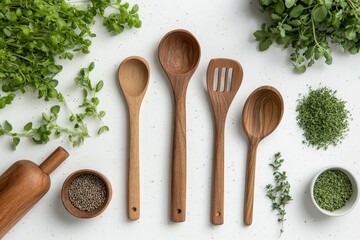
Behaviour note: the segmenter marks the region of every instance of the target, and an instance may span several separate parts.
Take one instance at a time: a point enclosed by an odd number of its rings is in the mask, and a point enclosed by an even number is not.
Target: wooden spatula
[[[209,63],[207,71],[207,86],[214,113],[215,123],[215,147],[213,184],[212,201],[211,220],[213,224],[218,225],[223,224],[224,220],[224,129],[226,120],[226,116],[231,103],[237,92],[241,84],[243,76],[243,71],[239,62],[229,59],[219,58],[217,59],[212,59]]]

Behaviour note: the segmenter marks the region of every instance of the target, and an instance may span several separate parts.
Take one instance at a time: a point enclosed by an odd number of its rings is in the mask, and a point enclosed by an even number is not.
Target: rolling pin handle
[[[58,147],[43,163],[39,166],[42,171],[49,175],[69,156],[69,154],[64,148],[60,147]]]

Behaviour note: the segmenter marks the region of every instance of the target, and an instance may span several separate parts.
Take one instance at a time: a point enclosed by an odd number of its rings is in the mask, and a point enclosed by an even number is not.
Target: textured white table
[[[141,29],[130,30],[117,37],[110,36],[99,22],[93,29],[99,36],[93,40],[90,55],[77,57],[73,61],[64,63],[64,70],[58,77],[62,91],[68,93],[71,105],[79,104],[80,92],[72,87],[72,80],[81,66],[86,66],[93,60],[97,65],[91,77],[95,80],[103,79],[106,83],[100,95],[100,108],[105,109],[107,114],[104,120],[110,127],[110,132],[98,137],[91,125],[93,138],[87,139],[82,147],[72,148],[63,137],[46,145],[35,145],[29,141],[23,141],[16,152],[11,150],[10,139],[0,138],[0,173],[6,170],[15,160],[26,158],[39,163],[60,144],[70,152],[69,159],[52,174],[52,186],[49,192],[3,239],[57,239],[61,240],[122,239],[278,239],[279,227],[264,190],[265,185],[272,181],[272,172],[268,164],[275,152],[281,151],[286,161],[283,167],[288,173],[293,200],[289,206],[283,239],[341,239],[354,240],[360,238],[359,226],[360,206],[356,207],[352,213],[340,218],[327,218],[318,213],[311,204],[308,189],[312,176],[325,165],[336,164],[349,168],[359,178],[360,134],[360,75],[359,70],[360,56],[345,55],[339,50],[335,50],[333,66],[317,63],[303,75],[295,74],[292,70],[288,58],[289,52],[274,45],[265,53],[259,53],[252,34],[265,18],[259,13],[257,1],[230,0],[226,1],[189,1],[152,1],[138,0],[143,25]],[[170,164],[172,140],[172,92],[168,81],[158,62],[157,53],[158,44],[165,33],[178,28],[188,29],[196,36],[201,46],[202,54],[199,66],[189,85],[187,95],[187,221],[180,224],[169,223]],[[216,57],[234,58],[242,64],[244,71],[243,83],[231,106],[227,119],[225,134],[225,223],[221,226],[211,226],[210,221],[210,202],[213,144],[213,117],[205,81],[207,65],[210,59]],[[120,62],[130,55],[139,55],[147,59],[151,67],[151,77],[149,87],[142,106],[140,135],[141,159],[141,219],[132,223],[126,219],[126,169],[128,122],[126,104],[117,84],[117,69]],[[243,105],[250,92],[262,85],[272,85],[282,93],[285,103],[285,113],[279,128],[259,145],[257,161],[254,218],[252,226],[246,228],[243,223],[243,209],[247,144],[240,121]],[[302,146],[302,132],[297,126],[295,108],[299,93],[306,93],[309,87],[327,86],[338,90],[338,96],[346,101],[353,118],[348,136],[340,146],[321,151]],[[62,183],[69,174],[81,168],[92,168],[105,174],[113,185],[113,198],[107,210],[99,217],[88,220],[77,219],[68,214],[62,205],[59,196]],[[10,119],[18,130],[29,120],[36,121],[42,111],[47,110],[52,103],[46,104],[26,94],[14,103],[11,109],[1,111],[0,120]]]

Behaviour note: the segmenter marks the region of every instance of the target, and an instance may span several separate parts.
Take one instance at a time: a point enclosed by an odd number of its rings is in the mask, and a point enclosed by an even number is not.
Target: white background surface
[[[73,85],[72,81],[81,66],[86,66],[93,60],[97,65],[91,76],[95,80],[104,79],[105,85],[100,95],[100,107],[108,112],[104,120],[110,127],[110,132],[99,137],[95,136],[95,129],[90,127],[93,138],[86,139],[85,145],[73,149],[63,137],[46,145],[36,145],[25,139],[15,152],[11,149],[11,141],[7,138],[0,138],[0,172],[4,171],[18,159],[30,159],[39,164],[60,144],[70,152],[70,157],[51,175],[52,187],[46,195],[3,239],[74,239],[78,240],[105,239],[278,239],[279,227],[276,220],[276,213],[271,211],[271,205],[265,194],[264,186],[272,181],[272,171],[268,164],[275,152],[281,151],[285,161],[283,169],[287,171],[292,188],[291,192],[294,199],[288,207],[284,233],[281,239],[360,239],[359,225],[360,207],[356,207],[350,214],[339,218],[327,218],[318,213],[311,203],[308,188],[313,175],[326,165],[335,164],[348,168],[359,178],[360,134],[360,78],[359,70],[360,56],[351,56],[343,54],[340,49],[334,51],[334,61],[331,67],[319,62],[303,75],[293,73],[288,57],[290,52],[274,45],[266,53],[260,53],[252,35],[265,19],[258,11],[257,1],[242,1],[238,0],[218,1],[213,0],[203,1],[152,1],[138,0],[143,25],[141,29],[133,29],[115,37],[110,36],[99,22],[93,28],[99,37],[92,40],[91,55],[76,57],[73,61],[64,63],[64,70],[58,77],[62,91],[68,93],[67,97],[75,108],[79,103],[81,94]],[[172,94],[170,85],[158,62],[157,49],[161,39],[167,32],[179,28],[187,29],[196,36],[201,46],[202,54],[199,66],[189,85],[187,95],[187,184],[187,221],[180,224],[169,223],[170,166],[172,139]],[[206,88],[206,71],[209,60],[216,57],[236,58],[244,68],[244,79],[228,113],[225,134],[225,223],[221,226],[211,226],[210,221],[210,203],[213,145],[213,116]],[[126,104],[117,83],[117,69],[120,62],[130,55],[139,55],[147,59],[151,67],[151,79],[142,106],[140,119],[141,191],[141,219],[132,223],[126,219],[126,170],[128,125]],[[261,142],[258,149],[255,196],[254,219],[252,226],[246,228],[242,222],[247,148],[247,140],[243,132],[240,119],[244,102],[253,90],[261,85],[272,85],[282,93],[285,103],[284,117],[277,130]],[[295,108],[299,93],[306,94],[309,86],[317,87],[321,85],[337,89],[339,97],[345,99],[353,118],[348,136],[339,147],[331,147],[326,151],[312,149],[301,144],[302,132],[297,126]],[[88,220],[77,219],[66,212],[59,198],[62,183],[69,174],[81,168],[90,168],[100,171],[108,177],[113,186],[113,198],[106,211],[99,217]],[[36,100],[31,93],[15,101],[11,108],[0,112],[1,123],[6,119],[12,122],[17,130],[30,120],[37,121],[41,113],[54,104]]]

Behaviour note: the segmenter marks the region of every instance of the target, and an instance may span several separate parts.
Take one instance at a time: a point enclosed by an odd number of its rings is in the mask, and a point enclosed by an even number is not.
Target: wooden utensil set
[[[199,63],[201,52],[199,43],[191,33],[185,30],[175,30],[166,34],[162,39],[159,45],[158,52],[159,61],[170,82],[173,91],[174,101],[174,123],[171,176],[171,198],[170,221],[175,222],[184,222],[186,215],[186,94],[188,84]],[[241,65],[235,60],[219,58],[210,60],[207,71],[207,86],[214,113],[215,133],[214,167],[212,193],[211,222],[216,226],[224,223],[224,131],[227,112],[242,82],[243,72]],[[252,215],[255,174],[256,148],[261,139],[270,134],[279,125],[283,112],[283,101],[281,95],[274,87],[264,86],[255,90],[246,101],[243,112],[243,127],[249,139],[249,149],[246,176],[245,207],[244,212],[244,223],[248,225],[252,224]],[[149,68],[147,62],[139,57],[129,57],[120,64],[119,71],[119,83],[128,103],[130,118],[128,189],[128,219],[133,220],[140,218],[139,152],[139,146],[138,142],[139,136],[139,113],[141,101],[144,96],[149,79]]]
[[[159,44],[158,53],[159,61],[171,84],[174,98],[174,116],[171,181],[171,200],[170,221],[175,222],[185,222],[186,210],[186,92],[188,84],[199,63],[201,52],[199,43],[191,33],[185,30],[174,30],[165,35]],[[207,71],[207,87],[214,114],[215,135],[212,194],[211,222],[216,225],[224,224],[224,131],[227,112],[242,82],[243,72],[241,65],[235,60],[219,58],[210,60]],[[50,182],[48,176],[69,154],[63,149],[59,147],[44,163],[39,166],[29,161],[22,161],[16,163],[0,176],[0,238],[5,235],[28,210],[37,203],[50,187]],[[140,216],[139,150],[139,115],[141,103],[147,89],[150,74],[149,65],[142,57],[133,56],[126,59],[120,64],[118,71],[119,84],[127,103],[129,111],[129,125],[128,187],[127,191],[128,215],[129,220],[137,220]],[[261,139],[270,134],[278,125],[283,114],[283,99],[277,90],[269,86],[265,86],[257,89],[250,95],[245,104],[243,111],[243,128],[249,140],[249,148],[246,175],[246,181],[244,223],[249,226],[252,222],[252,217],[255,171],[256,148]],[[36,185],[36,192],[30,186],[32,182]]]

